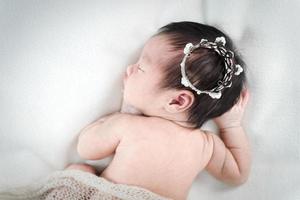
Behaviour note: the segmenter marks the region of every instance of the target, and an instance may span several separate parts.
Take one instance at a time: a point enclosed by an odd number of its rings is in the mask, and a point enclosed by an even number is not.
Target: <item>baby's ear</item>
[[[177,113],[185,111],[190,108],[194,101],[194,97],[193,93],[187,90],[181,90],[173,93],[170,97],[166,105],[165,106],[165,110],[170,113]]]

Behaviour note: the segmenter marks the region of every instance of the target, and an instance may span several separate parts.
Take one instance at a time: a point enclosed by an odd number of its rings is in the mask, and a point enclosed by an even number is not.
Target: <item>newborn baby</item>
[[[242,60],[235,50],[230,38],[218,29],[210,26],[192,22],[178,22],[166,25],[147,41],[137,62],[128,67],[124,77],[123,102],[121,111],[102,118],[84,128],[80,134],[77,147],[79,155],[84,159],[93,160],[102,159],[114,154],[113,160],[100,176],[112,182],[142,187],[162,196],[174,199],[186,199],[190,188],[198,173],[205,169],[218,179],[231,184],[238,185],[246,181],[250,170],[250,153],[248,141],[242,126],[242,118],[250,94],[245,87],[245,66]],[[220,137],[208,131],[199,129],[209,119],[213,119],[220,131]],[[83,164],[72,164],[67,169],[78,169],[96,174],[96,170],[91,166]]]

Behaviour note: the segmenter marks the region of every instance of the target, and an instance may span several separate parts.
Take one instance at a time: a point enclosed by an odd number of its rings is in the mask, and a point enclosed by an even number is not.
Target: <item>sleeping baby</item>
[[[244,183],[249,175],[251,160],[249,145],[242,123],[243,114],[249,98],[249,93],[246,87],[245,65],[240,56],[235,50],[231,39],[225,34],[214,27],[193,22],[176,22],[164,26],[146,42],[137,62],[128,67],[124,77],[123,102],[121,111],[101,118],[83,129],[79,136],[77,148],[79,155],[83,158],[89,160],[99,160],[114,154],[112,161],[99,176],[113,183],[140,187],[167,198],[182,200],[187,198],[189,190],[196,177],[202,170],[206,170],[218,179],[230,184],[237,185]],[[209,131],[199,129],[208,119],[213,119],[219,129],[219,136]],[[73,169],[98,174],[92,166],[85,164],[72,164],[66,169]]]

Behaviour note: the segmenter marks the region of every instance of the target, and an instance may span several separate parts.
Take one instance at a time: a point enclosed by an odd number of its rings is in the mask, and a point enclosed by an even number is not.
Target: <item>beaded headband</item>
[[[181,73],[182,75],[181,84],[185,86],[185,87],[189,87],[193,90],[199,95],[203,93],[208,94],[211,98],[216,99],[220,99],[222,94],[221,91],[225,88],[231,87],[232,83],[231,80],[233,75],[239,75],[242,71],[243,73],[243,68],[238,64],[234,64],[233,60],[234,56],[233,52],[225,48],[226,41],[224,37],[217,37],[214,42],[210,42],[206,39],[201,39],[201,40],[196,46],[191,43],[186,44],[185,48],[184,49],[184,53],[185,55],[180,65],[181,67]],[[193,85],[189,80],[186,74],[185,68],[185,64],[187,59],[193,51],[194,50],[198,48],[205,48],[212,49],[218,53],[218,54],[224,58],[225,64],[225,69],[226,71],[224,76],[223,79],[218,81],[218,86],[210,90],[200,90],[193,86]]]

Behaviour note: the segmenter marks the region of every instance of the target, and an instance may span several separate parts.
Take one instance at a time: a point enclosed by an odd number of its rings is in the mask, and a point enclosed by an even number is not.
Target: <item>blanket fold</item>
[[[0,199],[16,199],[21,200],[25,199],[40,200],[66,200],[70,199],[75,200],[122,200],[167,200],[168,198],[163,197],[148,190],[140,187],[127,185],[123,184],[116,184],[109,181],[101,177],[96,176],[92,174],[78,170],[64,170],[62,171],[57,171],[48,176],[46,179],[38,183],[25,187],[11,189],[4,192],[0,192]]]

